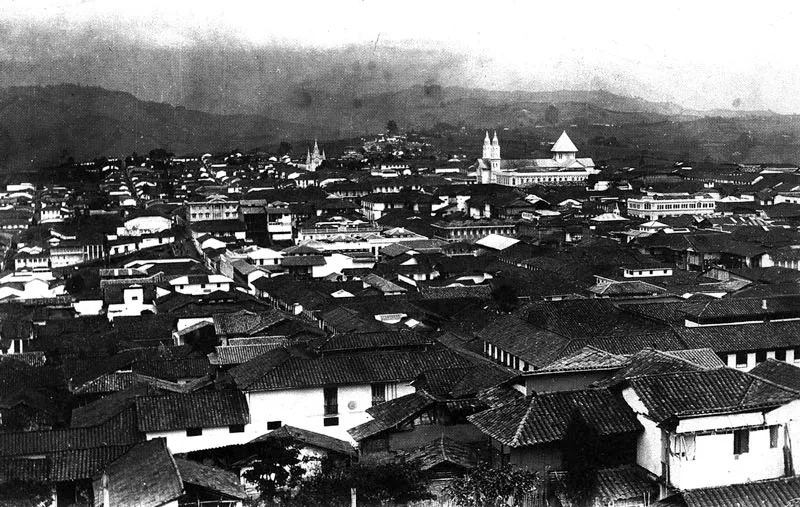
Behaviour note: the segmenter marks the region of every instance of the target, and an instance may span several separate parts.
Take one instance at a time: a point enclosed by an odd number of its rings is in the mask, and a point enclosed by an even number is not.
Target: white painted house
[[[635,412],[644,429],[637,443],[637,463],[662,481],[662,496],[677,490],[688,490],[770,479],[790,475],[792,461],[796,463],[800,450],[794,446],[800,436],[800,393],[735,369],[720,368],[712,370],[634,377],[628,381],[622,392],[623,397]]]
[[[177,293],[193,295],[200,295],[209,294],[213,292],[222,291],[229,292],[234,281],[226,276],[213,274],[209,275],[201,274],[195,275],[188,275],[175,278],[169,281],[169,283]]]
[[[371,420],[365,409],[416,391],[411,383],[422,371],[449,366],[470,365],[463,357],[448,349],[417,349],[386,351],[349,349],[343,353],[331,353],[312,358],[294,356],[284,349],[276,349],[229,370],[236,386],[246,393],[251,423],[255,428],[269,430],[288,425],[323,434],[350,442],[354,442],[347,430]]]

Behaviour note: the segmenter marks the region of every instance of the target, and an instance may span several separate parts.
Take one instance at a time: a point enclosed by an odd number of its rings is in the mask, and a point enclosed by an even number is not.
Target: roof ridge
[[[532,395],[525,413],[521,419],[519,424],[516,430],[511,442],[511,446],[519,446],[522,438],[522,431],[527,422],[529,417],[533,410],[534,401],[535,403],[539,396],[536,394]]]

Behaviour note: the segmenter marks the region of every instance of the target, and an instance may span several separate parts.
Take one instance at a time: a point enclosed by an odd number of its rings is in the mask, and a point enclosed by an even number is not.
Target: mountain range
[[[472,133],[484,129],[499,129],[511,137],[535,136],[543,130],[569,129],[579,146],[583,145],[589,155],[612,158],[624,151],[629,155],[646,151],[667,158],[714,159],[722,161],[793,162],[800,159],[800,122],[797,116],[778,115],[769,111],[695,111],[670,103],[653,102],[602,91],[508,92],[440,85],[431,81],[401,89],[357,94],[352,91],[309,81],[284,94],[266,98],[258,114],[223,114],[193,110],[164,103],[140,100],[130,93],[77,85],[19,86],[0,89],[0,172],[19,172],[62,163],[68,159],[83,160],[104,156],[118,156],[160,148],[179,154],[258,148],[275,149],[280,141],[345,139],[381,132],[391,119],[402,129],[429,130],[444,125]],[[479,150],[480,140],[464,139],[470,155]]]

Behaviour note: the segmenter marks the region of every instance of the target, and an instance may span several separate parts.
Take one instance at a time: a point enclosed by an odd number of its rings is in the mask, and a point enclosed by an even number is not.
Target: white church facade
[[[506,186],[521,187],[536,185],[585,185],[589,175],[597,173],[593,160],[589,158],[577,158],[578,149],[564,131],[551,149],[553,157],[549,159],[502,159],[500,153],[500,145],[496,131],[492,140],[487,132],[484,141],[482,157],[477,161],[476,176],[478,183],[487,184],[493,183]]]

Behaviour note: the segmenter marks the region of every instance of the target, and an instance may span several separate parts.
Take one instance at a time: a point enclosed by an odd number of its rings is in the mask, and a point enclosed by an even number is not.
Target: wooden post
[[[350,488],[351,498],[351,507],[357,507],[357,492],[355,487]]]

